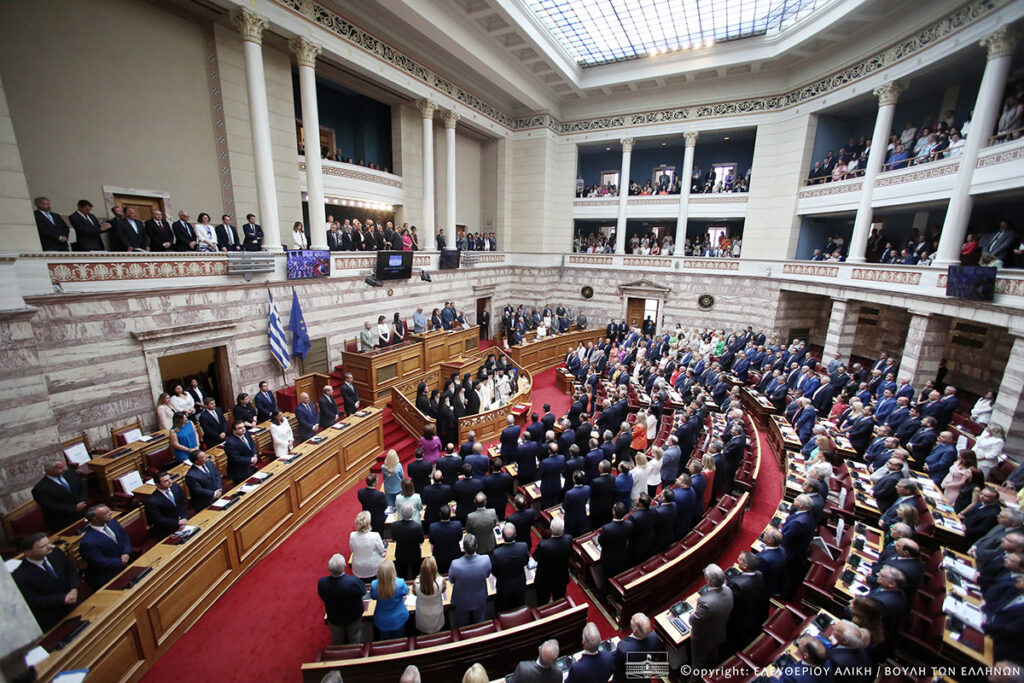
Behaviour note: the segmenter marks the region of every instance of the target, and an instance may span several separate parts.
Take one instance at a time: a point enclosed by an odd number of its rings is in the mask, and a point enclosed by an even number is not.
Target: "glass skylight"
[[[685,49],[705,47],[718,42],[775,33],[804,18],[829,0],[523,0],[577,63],[584,67],[637,58]]]

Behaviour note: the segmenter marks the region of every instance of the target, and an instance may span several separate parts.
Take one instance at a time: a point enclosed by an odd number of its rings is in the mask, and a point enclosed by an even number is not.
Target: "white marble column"
[[[681,247],[685,244],[687,222],[688,224],[688,203],[690,195],[691,178],[693,167],[694,149],[699,133],[695,131],[689,131],[684,133],[685,146],[682,170],[678,176],[680,187],[680,198],[675,238],[676,250],[676,255],[682,255]]]
[[[988,58],[974,108],[970,130],[966,139],[942,229],[938,248],[932,265],[944,268],[960,263],[960,249],[966,234],[973,203],[973,199],[969,192],[980,149],[987,146],[989,136],[993,134],[1000,111],[1001,101],[1018,36],[1005,26],[980,42],[981,46],[987,48]]]
[[[840,358],[844,364],[849,364],[855,339],[860,307],[859,302],[838,298],[832,298],[832,304],[822,357],[822,362],[825,366],[833,359],[836,353],[840,354]]]
[[[268,26],[268,20],[243,8],[231,17],[242,37],[251,128],[253,142],[255,174],[258,204],[258,218],[264,233],[264,248],[268,251],[282,251],[282,247],[271,142],[266,85],[262,49],[262,33]]]
[[[430,251],[436,250],[435,227],[433,128],[433,116],[437,106],[434,102],[427,100],[421,100],[416,103],[422,115],[422,137],[423,185],[423,224],[420,231],[419,242],[422,249]],[[454,248],[454,237],[446,233],[447,247]]]
[[[620,172],[618,192],[619,192],[616,231],[615,254],[626,254],[626,234],[627,208],[630,180],[631,152],[633,145],[633,138],[624,138],[620,140],[622,147],[622,159]]]
[[[460,116],[453,111],[447,111],[444,115],[446,146],[446,218],[444,226],[449,239],[453,239],[456,232],[456,142],[455,129]]]
[[[899,363],[899,378],[908,377],[912,386],[919,390],[924,387],[927,381],[935,379],[942,359],[945,355],[951,319],[947,317],[924,312],[910,311],[911,315],[904,347]]]
[[[996,397],[990,423],[1002,426],[1006,432],[1006,440],[1004,452],[1014,455],[1017,462],[1021,462],[1022,445],[1024,447],[1024,329],[1011,329],[1009,331],[1013,338],[1013,342]]]
[[[906,87],[898,82],[890,82],[877,88],[873,91],[879,102],[873,134],[860,193],[860,198],[849,248],[847,261],[853,263],[864,263],[868,237],[873,217],[873,213],[871,205],[875,180],[885,160],[889,135],[892,128],[895,106],[899,95]]]
[[[327,249],[325,208],[320,148],[319,117],[315,78],[315,61],[321,51],[321,47],[303,38],[297,38],[290,43],[291,48],[296,57],[300,84],[301,107],[306,153],[307,204],[308,208],[310,239],[310,247],[314,249]]]

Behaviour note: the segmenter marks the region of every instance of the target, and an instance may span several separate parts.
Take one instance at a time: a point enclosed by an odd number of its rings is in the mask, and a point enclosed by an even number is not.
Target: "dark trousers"
[[[407,581],[415,579],[419,572],[422,561],[420,558],[403,561],[396,561],[396,574]]]
[[[509,591],[498,591],[495,597],[495,608],[496,612],[503,612],[515,609],[526,604],[525,587],[524,589]]]
[[[460,627],[481,622],[486,618],[486,605],[477,608],[468,610],[455,607],[454,620],[456,623],[452,624],[452,627]]]
[[[537,605],[540,606],[552,601],[564,598],[566,594],[566,584],[555,584],[544,582],[546,583],[535,583],[537,599]]]

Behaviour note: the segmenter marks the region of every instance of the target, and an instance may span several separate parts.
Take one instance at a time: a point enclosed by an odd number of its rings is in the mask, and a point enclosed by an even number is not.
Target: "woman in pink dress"
[[[402,237],[402,247],[403,251],[411,251],[413,246],[413,241],[411,236],[408,230],[403,228],[401,233]]]
[[[959,453],[957,460],[951,467],[941,483],[943,494],[947,502],[951,505],[955,505],[961,489],[971,479],[971,469],[977,467],[977,458],[974,452],[968,448]]]
[[[714,458],[710,453],[705,453],[702,458],[702,472],[705,477],[705,487],[703,499],[703,509],[707,509],[709,505],[714,487],[714,480],[716,473],[716,468]]]
[[[440,439],[436,434],[436,428],[434,424],[426,424],[423,435],[419,441],[419,447],[423,449],[424,456],[424,460],[431,463],[436,463],[440,456],[442,446]]]

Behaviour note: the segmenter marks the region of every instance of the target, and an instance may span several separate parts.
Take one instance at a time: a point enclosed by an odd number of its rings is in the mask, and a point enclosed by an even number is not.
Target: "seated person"
[[[20,545],[24,558],[18,567],[12,572],[12,576],[43,632],[50,630],[74,609],[78,601],[79,574],[73,562],[59,549],[53,546],[45,533],[36,533],[23,538]]]

